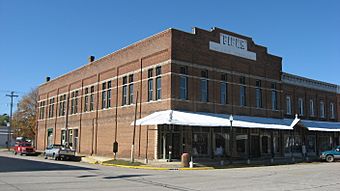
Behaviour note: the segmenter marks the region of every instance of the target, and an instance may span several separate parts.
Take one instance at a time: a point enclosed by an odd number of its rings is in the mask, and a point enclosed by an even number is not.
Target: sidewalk
[[[167,162],[166,160],[151,160],[146,164],[141,160],[135,160],[135,163],[130,163],[128,159],[123,159],[115,160],[109,157],[93,156],[85,156],[87,157],[82,157],[82,161],[93,164],[99,164],[107,166],[114,166],[118,167],[139,169],[160,170],[205,170],[220,169],[237,168],[258,167],[262,166],[285,165],[293,164],[302,163],[300,164],[319,161],[317,157],[309,158],[309,160],[307,161],[300,158],[283,158],[285,157],[271,159],[271,158],[264,159],[238,160],[234,160],[230,163],[229,159],[201,159],[194,162],[194,168],[183,167],[180,161]]]

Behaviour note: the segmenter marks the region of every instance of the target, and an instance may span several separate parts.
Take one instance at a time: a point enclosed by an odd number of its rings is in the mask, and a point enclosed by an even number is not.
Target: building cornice
[[[283,83],[299,86],[309,88],[316,89],[329,92],[336,93],[340,93],[340,86],[333,84],[316,80],[311,79],[295,75],[287,73],[282,73],[282,74],[281,78]]]

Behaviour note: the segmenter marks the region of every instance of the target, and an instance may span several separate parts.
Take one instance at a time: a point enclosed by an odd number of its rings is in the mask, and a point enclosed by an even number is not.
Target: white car
[[[75,157],[75,150],[73,150],[69,148],[64,147],[63,145],[53,144],[52,144],[45,149],[44,154],[46,160],[48,157],[52,157],[55,160],[67,160],[71,159]]]

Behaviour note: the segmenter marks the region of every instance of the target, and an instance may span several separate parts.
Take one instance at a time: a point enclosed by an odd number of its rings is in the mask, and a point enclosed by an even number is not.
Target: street
[[[13,154],[5,152],[0,152],[0,191],[12,191],[21,190],[26,191],[49,190],[89,190],[93,191],[102,190],[132,190],[136,191],[141,190],[145,191],[164,190],[194,191],[205,190],[336,190],[340,189],[340,162],[330,163],[318,163],[249,168],[214,170],[168,171],[133,169],[110,167],[79,162],[46,160],[40,157],[28,156],[14,156]]]

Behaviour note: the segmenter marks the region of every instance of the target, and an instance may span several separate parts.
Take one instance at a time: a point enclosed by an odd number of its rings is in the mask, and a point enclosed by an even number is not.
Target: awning
[[[224,114],[220,114],[199,112],[191,112],[171,110],[162,111],[156,112],[143,118],[136,121],[136,125],[163,125],[167,124],[191,126],[196,126],[219,127],[230,127],[229,115]],[[282,119],[268,118],[256,117],[242,116],[235,115],[233,118],[233,126],[237,127],[246,128],[256,128],[271,129],[292,130],[294,126],[298,121],[297,119]],[[133,125],[133,122],[130,124]]]
[[[308,130],[313,131],[317,131],[334,132],[340,132],[340,122],[332,122],[318,121],[304,120],[300,120],[299,124],[307,128]]]

